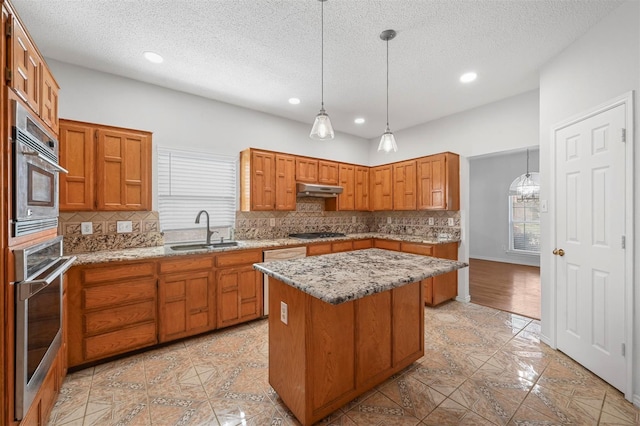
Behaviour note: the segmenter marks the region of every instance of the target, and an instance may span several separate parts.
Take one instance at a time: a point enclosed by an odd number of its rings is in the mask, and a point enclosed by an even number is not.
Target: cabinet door
[[[354,210],[355,206],[355,166],[348,164],[340,164],[339,169],[339,183],[343,188],[343,192],[338,197],[338,210]]]
[[[40,70],[42,62],[35,48],[27,36],[26,33],[16,18],[12,19],[12,34],[13,62],[11,80],[11,86],[15,91],[33,110],[36,114],[40,115],[40,98],[41,94],[40,79]]]
[[[165,342],[215,329],[216,325],[215,285],[213,273],[210,269],[203,271],[194,271],[161,276],[159,283],[159,305],[160,309],[159,324],[159,342]]]
[[[295,157],[287,155],[275,154],[275,186],[276,190],[275,203],[275,210],[292,211],[296,210],[296,193],[295,170]]]
[[[318,162],[318,184],[334,185],[338,185],[339,173],[339,164],[335,162],[320,160]]]
[[[412,160],[393,164],[393,194],[394,198],[393,207],[394,210],[416,210],[416,160]]]
[[[354,209],[358,211],[368,211],[370,208],[370,199],[369,194],[370,190],[369,185],[369,179],[370,171],[369,167],[360,166],[356,166],[354,173],[355,177],[354,190]]]
[[[218,327],[224,327],[236,324],[260,317],[262,314],[262,274],[254,269],[250,264],[243,267],[223,269],[217,272],[217,277]]]
[[[295,178],[297,182],[314,183],[318,183],[318,160],[308,158],[300,157],[296,157],[296,178]]]
[[[274,210],[275,204],[275,157],[273,153],[269,153],[257,151],[252,151],[251,156],[251,210]]]
[[[59,179],[59,207],[61,211],[93,210],[94,206],[94,154],[94,128],[61,119],[60,126],[60,164],[68,170],[68,174],[61,173]]]
[[[371,209],[374,211],[391,211],[393,206],[392,167],[391,165],[385,165],[371,168]]]
[[[97,176],[97,210],[150,210],[151,206],[151,143],[149,134],[120,131],[105,129],[98,129],[97,156],[96,164]]]
[[[418,209],[446,209],[446,195],[445,191],[446,187],[446,161],[444,153],[422,158],[417,160],[418,174],[418,185],[419,189],[418,196]]]
[[[58,134],[59,129],[58,114],[58,97],[59,87],[48,68],[43,63],[42,70],[42,91],[41,98],[40,115],[43,121],[53,130],[55,134]]]

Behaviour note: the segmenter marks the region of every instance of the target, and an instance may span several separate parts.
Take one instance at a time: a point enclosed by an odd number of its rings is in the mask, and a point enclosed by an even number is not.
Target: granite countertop
[[[118,261],[125,261],[140,260],[163,257],[179,256],[197,254],[216,253],[229,251],[253,249],[266,249],[278,247],[295,246],[305,245],[322,242],[330,242],[374,238],[428,244],[435,245],[460,241],[455,239],[440,241],[421,236],[374,233],[362,233],[358,234],[349,234],[343,237],[322,238],[312,239],[282,238],[278,239],[244,240],[238,241],[238,246],[206,249],[186,250],[177,251],[170,248],[181,243],[168,243],[163,246],[102,251],[87,253],[72,253],[77,259],[74,265],[79,265]],[[183,244],[194,244],[192,242]]]
[[[453,271],[468,266],[468,263],[373,248],[369,249],[322,255],[290,260],[253,264],[255,269],[277,279],[330,304],[338,304],[382,292],[430,277]]]

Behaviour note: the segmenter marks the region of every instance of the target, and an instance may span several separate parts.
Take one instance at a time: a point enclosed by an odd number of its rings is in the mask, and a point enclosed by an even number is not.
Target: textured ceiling
[[[620,1],[588,0],[510,0],[506,1],[468,0],[330,0],[325,3],[325,106],[336,130],[367,138],[377,137],[385,130],[385,43],[378,38],[382,30],[393,28],[399,33],[389,44],[390,66],[390,123],[392,132],[537,88],[539,68],[622,2]],[[43,54],[50,58],[230,103],[311,124],[320,107],[320,1],[310,0],[11,0]],[[149,63],[141,55],[146,49],[162,54],[165,60],[160,66]],[[476,70],[479,78],[473,83],[464,86],[457,78],[467,70]],[[286,102],[292,96],[302,100],[297,107]],[[367,121],[362,125],[353,124],[354,117],[364,117]]]

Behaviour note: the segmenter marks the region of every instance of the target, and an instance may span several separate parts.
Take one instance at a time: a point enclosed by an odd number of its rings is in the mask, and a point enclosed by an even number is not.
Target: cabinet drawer
[[[192,257],[185,259],[179,259],[161,260],[159,268],[161,273],[165,273],[180,272],[188,270],[211,269],[214,267],[214,255]]]
[[[364,240],[359,240],[353,241],[353,249],[355,250],[372,248],[373,247],[373,243],[372,239],[366,239]]]
[[[338,242],[332,243],[332,252],[342,252],[349,251],[353,250],[353,243],[350,241],[345,241],[343,242]]]
[[[152,322],[92,337],[86,338],[84,342],[84,360],[88,361],[122,353],[147,346],[157,343],[156,332],[156,322]]]
[[[122,279],[139,278],[149,276],[153,276],[155,271],[155,264],[150,262],[148,263],[122,264],[108,264],[110,266],[94,268],[87,268],[82,271],[83,278],[82,283],[89,284],[107,281],[116,281]]]
[[[93,335],[119,329],[126,326],[144,322],[155,321],[156,315],[156,304],[154,299],[150,301],[92,312],[85,314],[84,319],[84,333],[87,335]]]
[[[399,241],[383,240],[376,239],[374,242],[374,247],[384,249],[398,251],[400,251],[401,244]]]
[[[429,256],[433,256],[433,246],[429,245],[425,245],[416,243],[407,243],[403,242],[401,247],[403,252],[422,255]]]
[[[307,256],[310,256],[326,254],[331,253],[332,250],[331,243],[321,243],[319,244],[315,244],[307,246]]]
[[[257,263],[262,262],[262,251],[237,251],[232,253],[226,254],[221,254],[216,256],[216,266],[221,267]]]
[[[155,300],[156,296],[156,280],[153,278],[100,286],[89,287],[82,290],[82,305],[83,309],[92,309],[110,307],[116,307],[129,302],[151,299]]]
[[[458,260],[458,245],[457,241],[452,243],[439,244],[434,246],[434,256],[436,257],[453,260]]]

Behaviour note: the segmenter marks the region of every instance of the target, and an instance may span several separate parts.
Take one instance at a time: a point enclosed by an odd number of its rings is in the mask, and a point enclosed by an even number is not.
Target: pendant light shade
[[[310,138],[317,140],[330,140],[334,139],[334,131],[329,117],[324,109],[323,86],[324,86],[323,71],[324,36],[324,2],[327,0],[319,0],[321,4],[321,79],[321,107],[320,111],[316,117],[310,133]]]
[[[517,197],[518,201],[536,200],[539,199],[540,186],[539,173],[535,172],[529,172],[529,151],[527,148],[527,164],[526,173],[520,176],[513,181],[510,186],[509,194]]]
[[[380,35],[380,38],[384,41],[386,41],[386,120],[386,128],[384,133],[381,138],[378,148],[378,151],[382,151],[386,153],[393,151],[393,152],[397,152],[397,146],[394,135],[390,130],[389,123],[389,57],[388,42],[396,36],[396,32],[392,29],[383,31]]]

